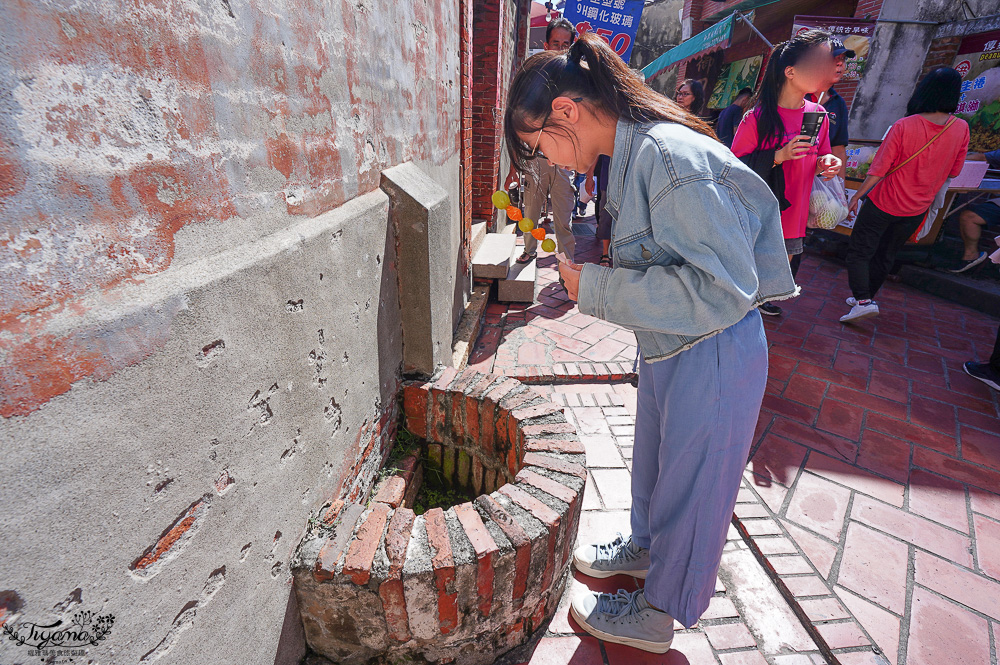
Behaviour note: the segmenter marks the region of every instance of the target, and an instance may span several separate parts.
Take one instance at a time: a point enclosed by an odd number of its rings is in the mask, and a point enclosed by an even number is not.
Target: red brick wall
[[[502,133],[503,115],[512,74],[522,60],[527,47],[527,20],[529,0],[473,0],[473,26],[472,147],[473,174],[472,191],[472,218],[479,220],[491,220],[496,214],[489,197],[501,186],[500,179],[507,174],[499,172],[506,162],[501,153],[504,148]]]
[[[878,18],[883,4],[883,0],[859,0],[854,15],[857,18],[867,18],[871,20],[874,20]]]
[[[921,79],[926,74],[937,67],[946,66],[950,67],[953,63],[959,47],[962,40],[962,36],[951,36],[932,40],[920,75]]]
[[[471,264],[471,235],[473,183],[472,137],[473,115],[472,103],[473,23],[473,0],[459,0],[461,116],[461,131],[459,136],[461,160],[461,201],[463,244],[461,272],[465,272]]]
[[[472,89],[472,218],[485,221],[494,217],[490,197],[497,188],[499,176],[498,172],[501,122],[500,113],[500,42],[503,31],[501,5],[501,0],[473,0],[473,66]]]

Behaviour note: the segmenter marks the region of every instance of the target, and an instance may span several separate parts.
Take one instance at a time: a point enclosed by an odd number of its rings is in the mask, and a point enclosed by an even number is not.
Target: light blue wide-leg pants
[[[709,606],[737,496],[764,394],[768,362],[767,345],[761,316],[755,307],[739,322],[675,356],[649,364],[640,362],[636,425],[633,454],[631,527],[634,543],[650,550],[651,564],[644,586],[647,600],[690,628]]]

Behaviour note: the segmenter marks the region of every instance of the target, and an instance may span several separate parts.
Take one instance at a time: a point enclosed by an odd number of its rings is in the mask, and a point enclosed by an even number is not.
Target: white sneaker
[[[846,299],[845,301],[848,306],[854,307],[857,303],[857,300],[852,296],[847,298]]]
[[[850,312],[840,318],[840,322],[844,323],[863,319],[879,315],[879,310],[878,305],[874,300],[866,304],[854,304]]]
[[[590,634],[607,642],[619,643],[654,653],[665,653],[670,649],[674,632],[674,619],[668,613],[651,608],[644,596],[644,588],[630,593],[620,588],[616,594],[587,591],[577,595],[571,602],[570,612],[574,619]]]
[[[605,578],[622,574],[645,579],[650,565],[649,550],[633,544],[631,534],[627,539],[619,532],[613,541],[606,543],[599,543],[581,546],[574,553],[573,563],[577,570],[586,575],[597,578]]]

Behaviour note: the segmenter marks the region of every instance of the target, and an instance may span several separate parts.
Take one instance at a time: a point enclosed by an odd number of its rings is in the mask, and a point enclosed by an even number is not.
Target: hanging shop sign
[[[863,74],[870,49],[870,41],[876,25],[875,21],[861,19],[815,16],[806,16],[798,15],[794,17],[792,33],[793,36],[811,29],[819,29],[830,33],[841,40],[846,48],[855,52],[855,57],[846,60],[843,80],[857,80]]]
[[[564,15],[576,28],[579,34],[589,31],[593,31],[607,41],[615,52],[621,56],[625,63],[629,62],[644,5],[644,0],[568,0],[565,5]]]
[[[959,107],[956,114],[968,122],[970,129],[969,151],[984,152],[1000,148],[1000,30],[969,35],[962,40],[953,66],[963,77]]]

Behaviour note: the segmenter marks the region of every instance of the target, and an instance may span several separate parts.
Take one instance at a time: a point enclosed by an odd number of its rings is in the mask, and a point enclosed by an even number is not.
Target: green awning
[[[730,39],[734,22],[734,15],[730,13],[728,17],[678,45],[663,54],[641,70],[647,80],[674,64],[708,49],[718,46]]]

